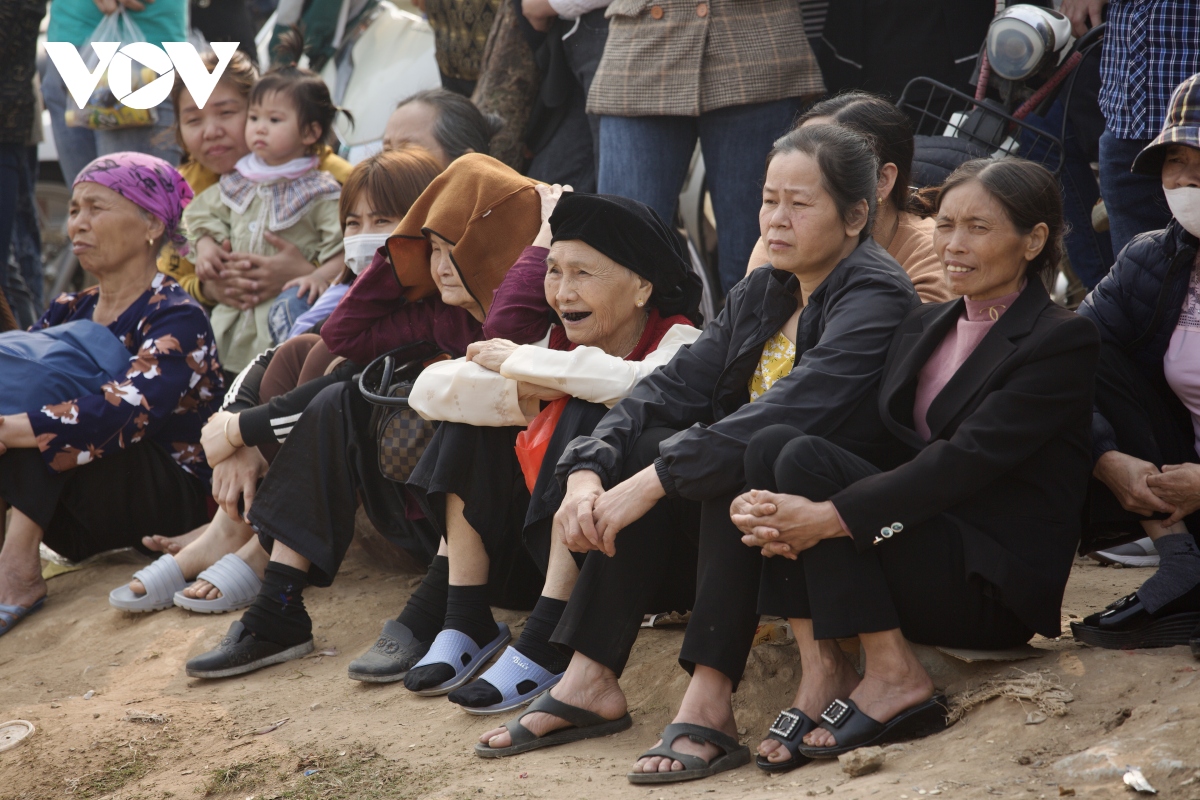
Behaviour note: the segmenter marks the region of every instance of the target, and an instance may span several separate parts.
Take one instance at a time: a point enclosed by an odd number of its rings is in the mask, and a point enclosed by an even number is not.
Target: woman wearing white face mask
[[[1200,208],[1200,74],[1177,87],[1161,134],[1135,159],[1133,170],[1160,175],[1173,218],[1165,229],[1138,235],[1123,249],[1109,275],[1088,296],[1078,312],[1098,325],[1103,341],[1097,376],[1093,422],[1094,477],[1085,516],[1081,553],[1145,536],[1152,539],[1161,559],[1159,569],[1137,591],[1071,627],[1076,638],[1094,646],[1123,649],[1190,644],[1200,657],[1200,451]]]
[[[160,548],[174,558],[160,559],[163,580],[156,580],[149,596],[140,580],[129,585],[142,602],[130,610],[152,610],[168,607],[172,601],[190,610],[227,611],[245,606],[254,597],[267,557],[243,519],[253,503],[258,484],[296,421],[318,394],[329,385],[346,381],[377,355],[417,339],[432,339],[449,352],[461,354],[468,344],[482,337],[482,327],[463,302],[428,299],[406,303],[401,297],[402,288],[383,257],[379,268],[359,278],[347,269],[339,282],[353,281],[353,290],[318,334],[304,334],[258,356],[229,387],[226,403],[202,438],[207,458],[214,469],[213,494],[221,509],[207,529],[187,537],[153,537]],[[344,184],[340,209],[341,225],[347,237],[347,264],[370,264],[378,248],[443,169],[441,163],[423,148],[414,146],[376,155],[359,164]],[[517,285],[531,284],[529,291],[506,292],[497,305],[518,307],[519,313],[499,315],[514,324],[502,326],[503,335],[523,341],[538,340],[548,326],[539,273],[536,282],[517,280]],[[422,262],[427,276],[431,263],[427,255]],[[204,577],[182,588],[203,569]],[[536,224],[536,201],[531,223]]]

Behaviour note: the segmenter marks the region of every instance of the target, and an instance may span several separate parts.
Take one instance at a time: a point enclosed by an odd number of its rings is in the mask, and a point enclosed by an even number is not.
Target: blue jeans
[[[310,309],[311,305],[307,299],[299,298],[299,287],[289,287],[276,297],[269,308],[268,315],[268,325],[274,345],[280,345],[289,338],[290,333],[298,318]]]
[[[156,106],[157,122],[152,126],[103,131],[68,126],[64,118],[69,102],[75,108],[62,79],[52,62],[47,57],[40,65],[43,100],[50,114],[54,141],[65,184],[70,187],[78,173],[91,161],[100,156],[123,151],[134,151],[158,156],[174,166],[179,164],[181,153],[174,136],[174,109],[169,101]]]
[[[1100,196],[1099,188],[1090,164],[1073,125],[1068,122],[1064,147],[1062,168],[1059,175],[1066,227],[1065,246],[1072,270],[1089,291],[1109,272],[1114,260],[1109,232],[1096,232],[1092,225],[1091,210]],[[1059,135],[1062,129],[1064,108],[1061,97],[1050,108],[1044,118],[1033,114],[1026,117],[1026,122],[1055,136]],[[1042,139],[1034,143],[1032,135],[1022,135],[1021,147],[1022,155],[1040,163],[1048,155]]]
[[[1101,136],[1099,145],[1100,185],[1108,215],[1113,252],[1118,254],[1133,237],[1141,233],[1165,228],[1171,218],[1162,188],[1160,175],[1151,176],[1132,173],[1130,169],[1134,158],[1151,140],[1120,140],[1107,129]]]
[[[723,108],[692,117],[670,116],[646,117],[602,116],[600,127],[600,158],[597,191],[635,199],[655,209],[669,225],[674,222],[679,193],[685,180],[697,137],[700,141],[717,224],[719,264],[722,290],[726,292],[744,277],[749,256],[760,234],[758,222],[765,160],[775,139],[787,132],[801,110],[798,97],[772,102]]]
[[[32,325],[43,312],[42,292],[43,272],[41,260],[41,244],[35,203],[34,188],[37,167],[36,148],[18,144],[0,146],[0,286],[19,325],[23,329]]]

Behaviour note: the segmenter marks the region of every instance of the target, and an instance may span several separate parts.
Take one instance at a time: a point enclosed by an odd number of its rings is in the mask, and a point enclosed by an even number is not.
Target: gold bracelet
[[[226,420],[223,427],[224,435],[228,444],[235,450],[239,448],[239,446],[233,443],[229,435],[228,426],[231,421],[236,418],[236,415],[231,414]]]

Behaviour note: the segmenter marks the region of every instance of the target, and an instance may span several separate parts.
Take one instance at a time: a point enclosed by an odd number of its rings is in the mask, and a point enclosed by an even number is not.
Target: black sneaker
[[[1093,646],[1109,649],[1130,649],[1168,647],[1188,644],[1194,632],[1200,625],[1200,585],[1151,614],[1146,610],[1136,592],[1114,602],[1104,611],[1090,615],[1080,622],[1070,624],[1074,639]]]
[[[267,666],[299,658],[313,651],[314,643],[312,639],[298,645],[288,646],[259,639],[238,620],[233,623],[217,648],[189,660],[186,665],[186,673],[189,677],[204,678],[222,678],[248,673]]]

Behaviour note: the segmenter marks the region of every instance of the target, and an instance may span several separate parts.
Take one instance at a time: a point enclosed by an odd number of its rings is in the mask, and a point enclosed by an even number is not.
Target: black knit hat
[[[702,283],[692,270],[689,258],[677,234],[648,206],[625,197],[574,192],[562,194],[549,220],[554,242],[573,240],[581,241],[649,281],[654,287],[649,301],[664,317],[680,314],[696,320],[702,292]]]

